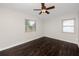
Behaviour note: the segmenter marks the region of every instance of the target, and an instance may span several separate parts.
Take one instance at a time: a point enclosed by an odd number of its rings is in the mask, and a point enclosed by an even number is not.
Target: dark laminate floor
[[[78,54],[78,46],[75,44],[67,42],[54,39],[46,37],[42,37],[42,38],[37,39],[24,44],[11,48],[0,52],[0,55],[5,56],[77,56]]]

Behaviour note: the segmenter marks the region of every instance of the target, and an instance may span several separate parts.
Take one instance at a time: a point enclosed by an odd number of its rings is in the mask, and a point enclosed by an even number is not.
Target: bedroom
[[[34,11],[34,9],[40,9],[41,7],[41,3],[0,3],[0,52],[1,50],[0,55],[22,55],[21,53],[25,53],[23,55],[62,55],[60,56],[65,55],[79,55],[78,51],[76,50],[78,50],[79,40],[79,22],[78,24],[79,20],[79,3],[45,3],[45,6],[48,7],[54,6],[56,7],[50,10],[48,10],[50,13],[51,14],[43,13],[39,15],[40,11]],[[47,53],[46,52],[49,52],[51,51],[48,51],[48,48],[47,49],[45,52],[44,54],[40,54],[44,52],[39,53],[39,52],[32,54],[34,52],[29,51],[28,54],[23,52],[26,50],[24,49],[22,51],[22,47],[23,45],[23,49],[25,47],[26,49],[25,45],[27,45],[31,44],[29,49],[31,50],[37,51],[42,48],[40,47],[43,43],[47,44],[44,46],[42,45],[43,48],[49,47],[50,49],[53,44],[55,45],[59,43],[60,44],[61,45],[54,46],[56,47],[55,51],[59,46],[59,49],[57,50],[58,52],[58,53],[56,52],[55,54]],[[28,28],[25,24],[26,20],[30,20],[28,21],[30,22],[34,21],[35,22],[35,26],[30,30],[26,28]],[[65,47],[60,47],[62,44],[62,46],[68,45],[67,46],[66,48],[68,48],[71,50],[66,50],[66,52],[65,51],[61,53],[60,51],[58,51],[58,50],[61,49],[63,51],[62,49],[65,49]],[[33,48],[31,48],[35,46],[36,45],[37,50]],[[52,40],[56,41],[56,43],[52,42]],[[14,52],[18,51],[20,52],[16,53]],[[72,51],[70,52],[66,53],[68,51]],[[63,25],[66,24],[67,26]],[[71,52],[74,51],[77,51],[75,52]],[[68,28],[65,27],[69,26],[68,27]],[[46,41],[47,43],[44,42]],[[28,42],[29,42],[31,43],[27,43]],[[20,45],[21,45],[21,46],[17,46]],[[38,39],[39,41],[37,41]],[[32,43],[33,41],[34,43]],[[50,46],[48,46],[49,44]],[[21,49],[19,48],[21,47]],[[37,48],[39,47],[39,49]],[[40,40],[39,39],[40,37]],[[34,41],[35,39],[35,42]],[[63,43],[61,44],[60,43]],[[34,46],[31,46],[32,45]],[[17,50],[16,49],[17,47]]]

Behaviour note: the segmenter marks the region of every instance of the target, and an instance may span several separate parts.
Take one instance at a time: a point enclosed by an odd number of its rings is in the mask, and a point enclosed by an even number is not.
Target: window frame
[[[70,34],[74,33],[73,34],[75,33],[75,29],[76,19],[74,18],[70,18],[68,19],[63,19],[62,22],[62,32],[65,33],[72,33]],[[63,24],[64,20],[74,20],[74,25],[73,26],[74,28],[74,32],[65,32],[63,31],[64,25]],[[68,26],[67,25],[67,27],[68,27]]]
[[[26,28],[25,29],[25,32],[36,32],[37,28],[37,21],[32,19],[25,19],[25,27],[26,27],[26,21],[34,21],[35,23],[35,31],[27,31]]]

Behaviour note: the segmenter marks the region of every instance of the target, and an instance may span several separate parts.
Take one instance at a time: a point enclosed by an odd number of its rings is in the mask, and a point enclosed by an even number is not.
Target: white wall
[[[69,13],[71,14],[65,14],[61,16],[55,17],[51,17],[50,19],[50,17],[46,19],[44,20],[46,21],[42,21],[45,23],[43,23],[44,31],[43,29],[44,35],[45,36],[49,36],[47,37],[55,38],[61,40],[70,42],[78,44],[78,14],[74,13]],[[71,34],[73,33],[63,33],[62,30],[62,20],[65,19],[70,19],[71,18],[75,18],[76,23],[75,24],[75,33]]]
[[[78,24],[78,47],[79,45],[79,22]],[[78,13],[78,23],[79,21],[79,11]]]
[[[41,33],[42,31],[41,26],[41,22],[38,18],[34,18],[33,16],[26,14],[24,14],[20,12],[8,9],[4,8],[0,8],[0,50],[1,50],[15,46],[21,44],[25,42],[27,42],[34,39],[41,37]],[[25,19],[29,19],[36,20],[37,24],[36,22],[37,26],[36,27],[37,31],[35,32],[25,32]]]

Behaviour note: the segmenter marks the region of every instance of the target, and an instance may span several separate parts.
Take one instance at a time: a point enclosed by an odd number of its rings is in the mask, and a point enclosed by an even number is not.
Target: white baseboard
[[[0,48],[0,52],[1,51],[14,47],[20,45],[24,43],[26,43],[32,40],[37,39],[43,36],[40,36],[32,39],[27,40],[29,41],[22,42],[15,44],[8,46],[9,47]]]

